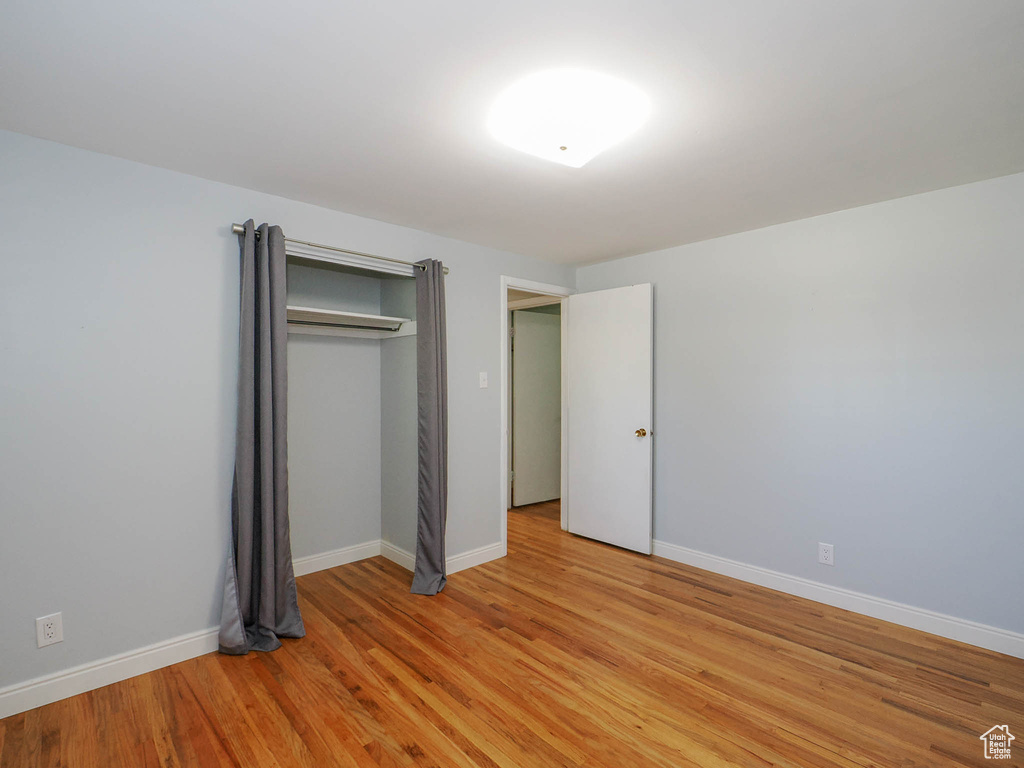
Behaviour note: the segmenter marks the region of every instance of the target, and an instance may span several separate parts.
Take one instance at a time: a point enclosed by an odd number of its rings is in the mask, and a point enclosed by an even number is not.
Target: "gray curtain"
[[[291,554],[288,511],[287,463],[286,270],[284,235],[279,227],[262,224],[257,231],[249,219],[241,236],[241,270],[238,400],[235,467],[232,500],[232,547],[227,564],[219,641],[221,652],[241,655],[251,650],[270,651],[280,647],[279,637],[301,638],[306,634],[298,606]]]
[[[445,534],[447,510],[447,379],[444,267],[439,261],[429,259],[418,263],[425,268],[416,270],[417,326],[418,459],[418,508],[417,539],[414,575],[411,592],[418,594],[434,595],[446,585]]]

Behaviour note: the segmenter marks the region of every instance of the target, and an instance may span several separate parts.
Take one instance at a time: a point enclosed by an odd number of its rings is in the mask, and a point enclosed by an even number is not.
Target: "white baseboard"
[[[506,553],[500,541],[493,544],[481,547],[446,558],[446,570],[449,575],[505,556]]]
[[[853,591],[747,564],[661,541],[654,541],[654,555],[793,595],[987,649],[1024,659],[1024,635],[1010,631]]]
[[[381,554],[382,541],[378,539],[320,554],[298,558],[293,561],[294,576],[300,576],[354,562]]]
[[[498,542],[445,558],[448,575],[503,557],[506,553],[501,543]],[[415,556],[411,553],[388,542],[382,540],[380,554],[409,571],[413,571],[415,566]]]
[[[0,690],[0,719],[41,706],[218,650],[218,628],[211,628],[176,637],[172,639],[6,687]]]
[[[415,563],[415,558],[413,554],[386,541],[381,541],[381,555],[407,570],[411,572],[414,571]]]

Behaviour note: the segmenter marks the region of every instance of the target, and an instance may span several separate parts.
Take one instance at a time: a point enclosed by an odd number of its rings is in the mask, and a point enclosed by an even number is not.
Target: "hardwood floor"
[[[212,654],[0,721],[0,767],[30,766],[439,766],[627,768],[633,766],[985,766],[980,735],[997,723],[1020,733],[1019,759],[1001,764],[1024,765],[1024,662],[655,558],[647,558],[561,533],[556,502],[509,513],[509,557],[454,575],[442,595],[429,598],[408,594],[409,573],[380,557],[302,577],[298,581],[308,636],[273,653],[234,657]]]

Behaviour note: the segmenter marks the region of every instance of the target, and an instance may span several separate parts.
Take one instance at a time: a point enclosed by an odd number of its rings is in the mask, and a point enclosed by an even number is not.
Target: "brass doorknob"
[[[644,437],[648,434],[647,433],[646,429],[642,428],[635,430],[635,435],[638,437]]]

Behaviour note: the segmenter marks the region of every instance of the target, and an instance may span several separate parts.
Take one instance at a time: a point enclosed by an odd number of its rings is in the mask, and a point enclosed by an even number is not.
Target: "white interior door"
[[[514,334],[512,341],[512,431],[513,506],[519,506],[557,499],[561,494],[561,316],[544,311],[517,310],[512,312]]]
[[[568,297],[566,357],[568,398],[568,530],[572,533],[648,554],[652,544],[652,451],[653,293],[651,283],[572,296]]]

